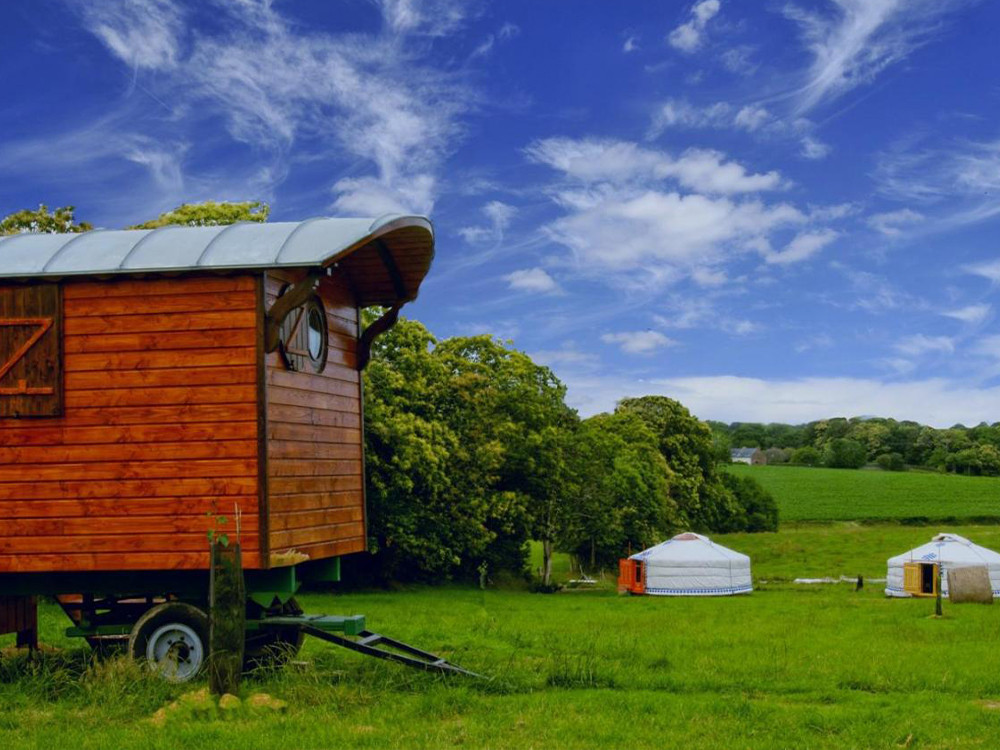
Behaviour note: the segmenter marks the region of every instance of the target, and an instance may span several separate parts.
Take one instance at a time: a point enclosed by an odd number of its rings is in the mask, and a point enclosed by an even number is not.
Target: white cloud
[[[768,110],[758,105],[748,105],[741,108],[736,114],[733,122],[736,127],[742,128],[748,131],[755,131],[771,120],[772,116]]]
[[[924,220],[924,215],[908,208],[895,211],[872,215],[866,220],[869,226],[886,236],[897,236],[901,234],[904,227]]]
[[[1000,260],[971,264],[963,266],[962,270],[970,274],[982,277],[996,284],[1000,284]]]
[[[627,37],[623,45],[622,51],[626,54],[636,51],[639,49],[638,37],[632,35]]]
[[[835,240],[838,235],[834,230],[827,229],[823,230],[799,233],[790,241],[784,249],[778,252],[765,252],[764,256],[768,264],[778,264],[785,265],[804,261],[816,255],[821,249]]]
[[[539,293],[550,293],[559,291],[559,286],[555,281],[543,268],[534,268],[518,270],[504,276],[504,280],[508,282],[510,288],[519,291]]]
[[[532,143],[526,150],[527,155],[534,161],[548,165],[563,172],[566,176],[585,183],[606,182],[621,183],[673,180],[685,188],[712,193],[727,194],[773,190],[782,187],[781,175],[775,171],[754,174],[738,163],[726,160],[725,155],[717,151],[697,149],[689,149],[676,158],[664,152],[645,148],[631,142],[607,139],[585,139],[551,138]]]
[[[677,343],[659,332],[651,330],[642,331],[611,333],[602,335],[601,340],[606,343],[619,345],[624,352],[632,354],[648,354],[658,349],[674,345]]]
[[[810,160],[818,160],[826,158],[831,151],[831,147],[827,144],[811,136],[804,136],[801,141],[801,153],[802,157]]]
[[[861,85],[872,82],[882,71],[906,58],[913,50],[929,41],[935,31],[939,30],[941,17],[961,6],[967,4],[967,0],[830,0],[837,10],[832,14],[823,14],[791,5],[784,6],[785,15],[800,24],[804,41],[813,58],[797,97],[798,111],[805,112],[824,102],[832,100]]]
[[[980,304],[975,304],[952,310],[945,311],[940,314],[966,323],[975,324],[983,322],[989,316],[992,311],[991,305],[984,303]]]
[[[486,242],[498,243],[502,241],[507,227],[518,211],[515,207],[497,200],[493,200],[484,205],[481,210],[490,222],[488,226],[470,226],[461,228],[457,231],[468,242],[476,244]]]
[[[668,41],[674,48],[686,53],[691,53],[697,50],[703,44],[706,27],[708,23],[720,11],[720,0],[700,0],[691,9],[691,19],[672,30],[668,36]]]
[[[901,354],[909,356],[918,356],[931,353],[950,354],[954,352],[954,340],[946,336],[929,336],[922,334],[917,334],[905,337],[894,344],[893,348]]]

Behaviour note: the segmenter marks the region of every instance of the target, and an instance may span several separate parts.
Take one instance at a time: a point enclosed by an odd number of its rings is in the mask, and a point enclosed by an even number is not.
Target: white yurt
[[[938,533],[930,542],[889,559],[885,594],[892,597],[936,596],[938,568],[940,566],[942,595],[948,597],[947,573],[949,568],[980,566],[987,568],[993,595],[1000,596],[1000,553],[977,545],[968,539],[955,534]]]
[[[666,596],[719,596],[752,592],[752,582],[749,557],[713,542],[703,535],[686,532],[623,560],[620,569],[620,588],[636,593]]]

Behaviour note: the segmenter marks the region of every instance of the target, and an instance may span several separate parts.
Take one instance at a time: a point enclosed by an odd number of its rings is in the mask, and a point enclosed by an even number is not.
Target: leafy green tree
[[[810,445],[796,449],[792,454],[790,460],[792,464],[815,467],[820,466],[823,462],[823,457],[819,450]]]
[[[827,444],[824,456],[824,464],[830,468],[844,468],[857,469],[862,467],[866,462],[866,452],[864,446],[859,442],[845,438],[835,438]]]
[[[690,414],[688,410],[676,401],[662,396],[648,396],[639,398],[625,398],[618,405],[616,413],[637,415],[657,437],[660,451],[672,473],[670,481],[670,496],[688,526],[696,530],[723,530],[738,526],[741,509],[732,494],[723,486],[716,469],[716,457],[710,429]]]
[[[77,222],[75,218],[75,207],[71,206],[58,207],[51,214],[46,205],[40,204],[37,210],[25,209],[11,214],[0,220],[0,236],[24,233],[78,233],[88,231],[93,228],[89,222]]]
[[[637,415],[619,413],[598,415],[583,421],[575,436],[572,460],[573,486],[572,501],[566,505],[560,546],[571,552],[592,571],[601,566],[609,566],[629,550],[643,549],[683,526],[678,509],[670,496],[669,485],[672,472],[658,449],[658,438]]]
[[[902,454],[894,452],[881,454],[876,458],[876,462],[879,467],[886,471],[904,471],[906,467]]]
[[[777,531],[779,523],[779,513],[777,503],[773,497],[757,480],[749,476],[741,476],[723,472],[722,477],[723,483],[734,496],[742,508],[745,516],[745,521],[742,530],[753,532]]]
[[[569,499],[569,468],[567,459],[571,433],[576,427],[579,418],[564,402],[565,388],[549,368],[537,365],[526,355],[489,336],[447,339],[434,349],[434,356],[441,359],[454,382],[450,400],[442,405],[441,415],[457,426],[464,446],[498,446],[500,462],[496,470],[495,489],[507,495],[508,502],[500,505],[505,508],[517,497],[517,510],[496,519],[504,524],[526,520],[531,536],[543,544],[543,582],[548,585],[554,546],[558,538],[564,505]]]
[[[207,201],[202,203],[184,204],[151,220],[129,227],[131,229],[153,229],[168,225],[195,226],[214,226],[227,225],[239,222],[266,222],[271,208],[267,204],[257,201],[235,202],[223,202]]]

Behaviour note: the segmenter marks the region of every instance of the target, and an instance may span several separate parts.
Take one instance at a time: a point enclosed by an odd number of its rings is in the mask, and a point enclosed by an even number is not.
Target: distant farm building
[[[734,463],[741,463],[749,465],[766,465],[767,459],[765,452],[759,448],[736,448],[731,450],[731,461]]]
[[[931,597],[937,595],[940,572],[941,592],[943,597],[948,597],[948,571],[966,567],[981,567],[987,570],[994,598],[1000,595],[1000,554],[994,551],[975,544],[966,538],[955,534],[942,533],[935,536],[930,542],[889,559],[885,592],[888,597]]]
[[[715,543],[705,536],[686,531],[655,546],[619,561],[619,574],[618,587],[620,592],[665,596],[723,596],[752,592],[752,582],[749,557]]]

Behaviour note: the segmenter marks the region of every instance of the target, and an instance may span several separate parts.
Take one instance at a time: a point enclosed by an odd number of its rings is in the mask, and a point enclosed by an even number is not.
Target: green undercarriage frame
[[[168,596],[204,607],[208,598],[209,572],[205,571],[121,571],[74,573],[30,573],[0,574],[0,596],[36,596],[81,593],[99,598],[136,598]],[[277,611],[294,596],[303,583],[336,582],[340,580],[340,558],[331,558],[267,570],[244,570],[244,577],[248,600],[259,606],[260,617],[246,620],[247,631],[294,625],[308,625],[322,631],[342,633],[353,636],[365,631],[364,615],[336,616],[267,614]],[[88,624],[84,622],[66,630],[68,636],[86,637],[127,635],[133,626],[131,621]]]

